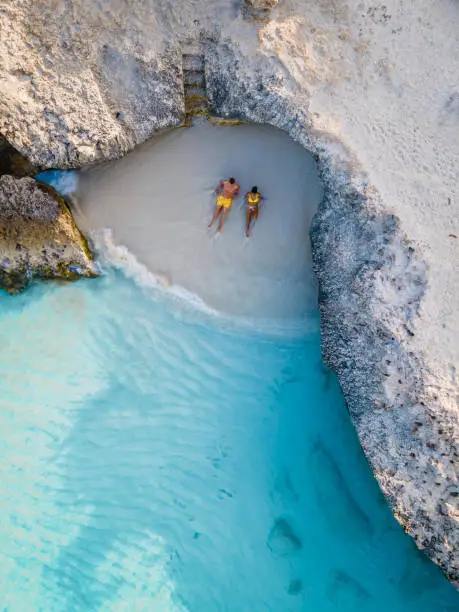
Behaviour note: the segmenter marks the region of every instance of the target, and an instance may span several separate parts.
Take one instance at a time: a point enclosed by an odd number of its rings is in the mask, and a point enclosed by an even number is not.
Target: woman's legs
[[[249,209],[247,207],[246,214],[246,236],[249,237],[250,226],[251,218],[251,214]]]
[[[248,207],[246,215],[246,236],[249,237],[250,233],[250,228],[251,222],[257,218],[258,214],[256,209],[249,209]]]

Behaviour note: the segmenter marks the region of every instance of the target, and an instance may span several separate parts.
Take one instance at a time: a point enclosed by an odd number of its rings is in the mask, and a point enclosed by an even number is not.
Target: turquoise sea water
[[[143,289],[119,272],[109,270],[101,278],[69,285],[37,285],[18,297],[0,295],[1,342],[0,357],[0,470],[0,610],[11,612],[174,611],[209,612],[308,611],[437,612],[458,610],[458,596],[438,570],[420,554],[392,517],[365,462],[334,376],[322,366],[317,317],[311,314],[303,335],[283,333],[270,334],[186,309],[163,292]]]

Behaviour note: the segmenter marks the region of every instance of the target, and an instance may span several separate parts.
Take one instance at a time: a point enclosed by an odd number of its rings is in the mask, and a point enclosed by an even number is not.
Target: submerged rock
[[[303,585],[301,580],[297,579],[293,579],[290,581],[287,592],[291,595],[298,595],[302,592],[303,588]]]
[[[13,294],[21,290],[35,277],[45,279],[77,280],[82,277],[93,277],[97,275],[94,266],[91,253],[84,237],[78,229],[64,200],[53,188],[28,177],[19,179],[8,175],[0,176],[0,286]]]
[[[340,608],[343,606],[352,608],[357,610],[362,608],[362,606],[366,606],[368,601],[371,597],[369,592],[364,588],[356,578],[341,570],[337,569],[332,574],[329,592],[329,597],[332,602]]]
[[[267,545],[271,552],[282,556],[291,554],[296,552],[302,548],[302,544],[301,539],[297,536],[289,522],[283,518],[278,518],[271,529],[267,541]]]
[[[334,537],[357,541],[362,540],[369,541],[373,534],[373,525],[355,497],[352,488],[351,483],[347,483],[338,463],[319,439],[314,446],[309,462],[314,476],[314,486],[317,498],[330,529],[334,533]],[[348,517],[346,530],[342,529],[342,516]],[[335,504],[335,500],[339,495],[340,505]]]

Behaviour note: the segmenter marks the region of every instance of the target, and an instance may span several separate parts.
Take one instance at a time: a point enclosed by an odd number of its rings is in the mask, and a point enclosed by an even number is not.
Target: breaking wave
[[[285,337],[300,338],[319,331],[319,316],[316,311],[308,312],[304,317],[292,319],[283,319],[254,317],[230,316],[220,312],[207,304],[201,297],[181,286],[173,283],[166,275],[152,272],[124,245],[117,244],[110,227],[96,230],[91,230],[88,235],[96,254],[99,273],[108,275],[112,269],[117,270],[130,279],[140,288],[144,291],[150,292],[153,297],[167,299],[174,307],[175,312],[193,317],[205,318],[206,322],[218,321],[218,326],[221,330],[251,332],[276,337],[280,336]]]

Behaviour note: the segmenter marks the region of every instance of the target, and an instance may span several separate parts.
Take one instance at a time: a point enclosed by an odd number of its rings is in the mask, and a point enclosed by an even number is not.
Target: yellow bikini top
[[[251,203],[258,203],[260,199],[260,195],[259,193],[255,194],[251,193],[248,196],[248,202]]]

